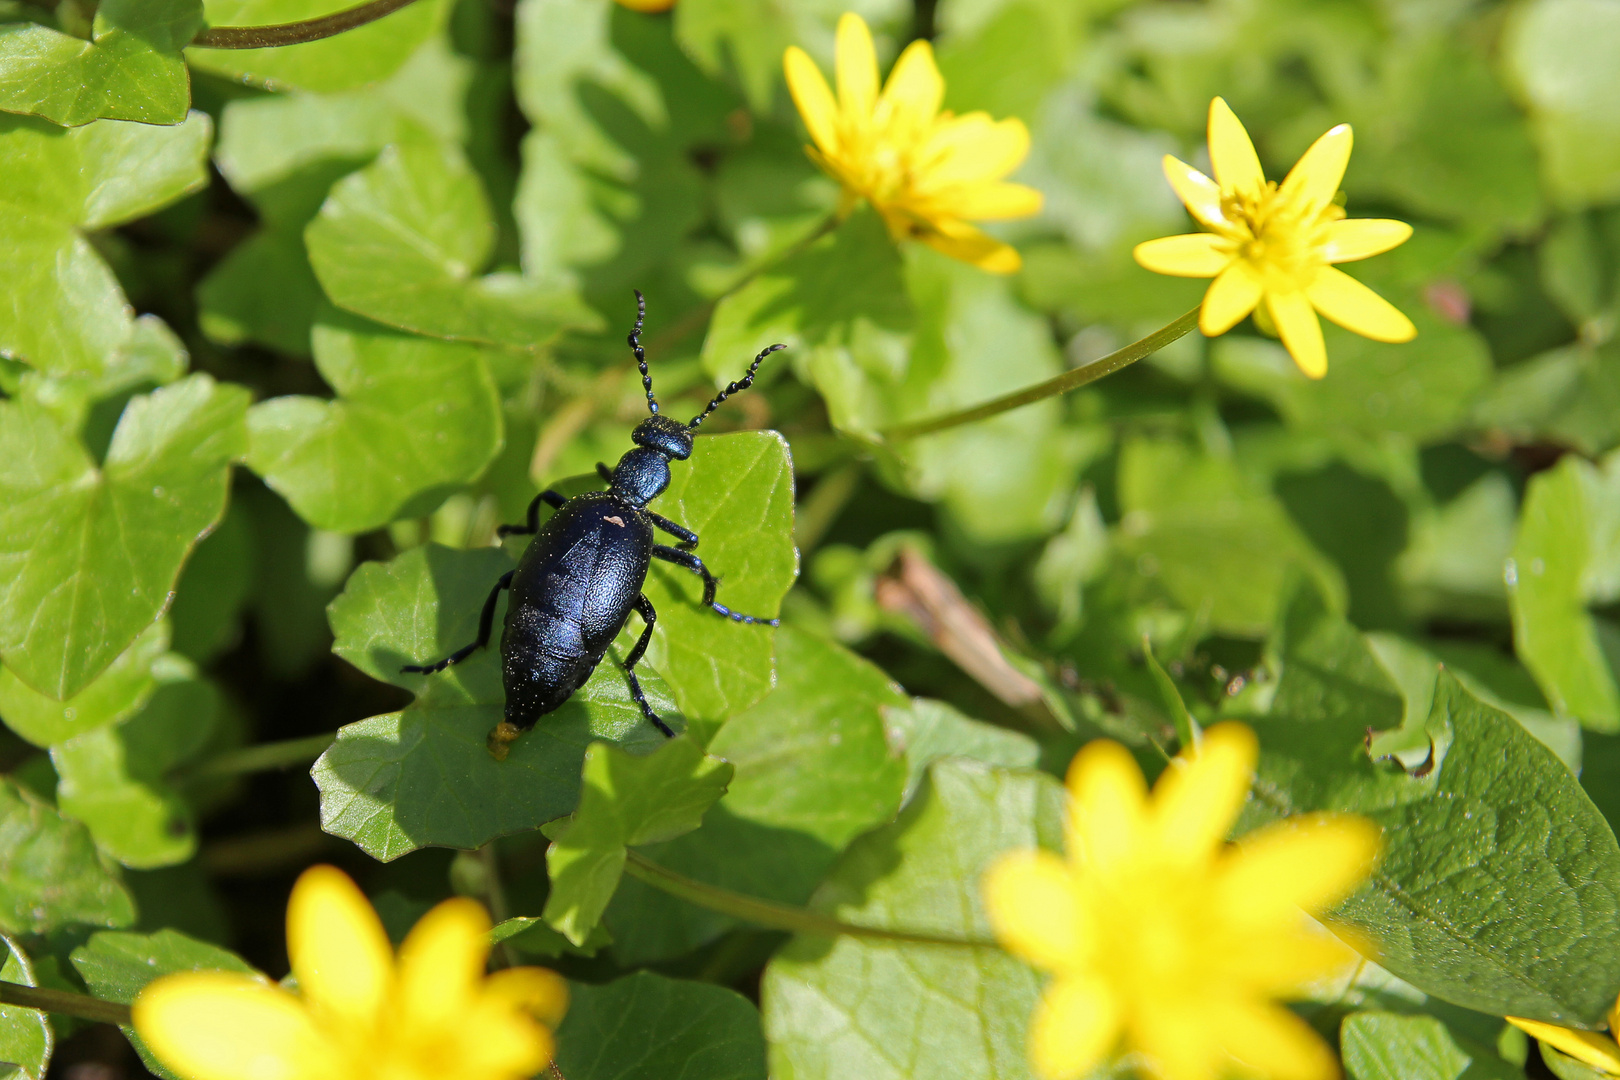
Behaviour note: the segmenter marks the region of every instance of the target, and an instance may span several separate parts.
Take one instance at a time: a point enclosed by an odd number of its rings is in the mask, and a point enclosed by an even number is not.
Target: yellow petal
[[[1222,98],[1216,96],[1211,103],[1208,120],[1208,146],[1216,179],[1223,190],[1257,196],[1265,187],[1265,177],[1253,144],[1241,122]]]
[[[1233,262],[1214,279],[1204,297],[1200,314],[1200,330],[1207,336],[1213,337],[1225,333],[1250,313],[1259,301],[1263,292],[1261,277],[1245,262],[1240,260]]]
[[[342,1080],[344,1065],[298,998],[259,979],[238,973],[198,972],[166,976],[151,982],[133,1005],[133,1026],[155,1056],[186,1080]]]
[[[1128,1020],[1128,1039],[1154,1066],[1144,1072],[1161,1080],[1215,1080],[1226,1071],[1229,1063],[1221,1046],[1221,1033],[1210,1008],[1197,998],[1185,999],[1173,1005],[1162,999],[1153,1003],[1152,1007],[1137,1010]]]
[[[474,900],[454,897],[435,906],[414,926],[400,947],[398,989],[400,1006],[407,1024],[440,1021],[453,1023],[458,1010],[465,1008],[483,977],[488,949],[489,918],[484,908]]]
[[[835,153],[838,147],[837,128],[837,104],[825,79],[813,60],[800,48],[792,45],[784,53],[784,70],[790,93],[812,139],[824,153]]]
[[[1163,162],[1164,172],[1174,191],[1195,219],[1212,228],[1231,228],[1232,224],[1224,213],[1220,186],[1200,171],[1170,155],[1165,155]]]
[[[1331,202],[1339,189],[1352,148],[1352,133],[1349,124],[1339,124],[1316,140],[1295,165],[1281,185],[1279,196],[1283,201],[1296,202],[1314,212]]]
[[[1322,332],[1311,302],[1301,290],[1282,293],[1269,293],[1266,297],[1268,311],[1285,346],[1302,372],[1312,379],[1324,377],[1327,369],[1327,361]]]
[[[1142,266],[1157,273],[1185,277],[1203,278],[1216,276],[1234,261],[1232,252],[1218,247],[1220,238],[1208,233],[1197,233],[1155,239],[1137,245],[1133,252],[1135,260]]]
[[[999,182],[992,182],[965,187],[929,201],[928,206],[939,205],[949,216],[974,220],[1004,220],[1029,216],[1039,212],[1043,204],[1042,192],[1024,185]]]
[[[352,880],[334,867],[321,865],[306,870],[295,884],[287,909],[287,948],[301,994],[315,1012],[337,1017],[348,1023],[369,1023],[381,1010],[393,975],[392,946],[369,901]]]
[[[1218,1010],[1223,1044],[1228,1052],[1249,1067],[1246,1072],[1273,1080],[1335,1080],[1339,1073],[1336,1059],[1328,1047],[1306,1022],[1284,1008],[1270,1005],[1232,1003]]]
[[[567,1010],[569,995],[566,980],[553,971],[538,967],[525,966],[505,969],[490,975],[484,984],[484,994],[531,1015],[550,1028],[555,1028],[561,1021]]]
[[[1120,1003],[1104,982],[1093,978],[1070,977],[1055,979],[1044,992],[1031,1018],[1030,1055],[1036,1074],[1046,1080],[1069,1080],[1089,1072],[1113,1047],[1120,1036],[1122,1012]]]
[[[1090,871],[1106,872],[1129,859],[1139,844],[1145,825],[1146,785],[1136,761],[1121,744],[1101,738],[1085,745],[1069,765],[1066,782],[1070,797],[1067,842],[1070,860]]]
[[[1247,835],[1223,867],[1212,903],[1237,925],[1261,926],[1274,920],[1292,920],[1296,909],[1319,914],[1349,894],[1370,875],[1380,847],[1381,831],[1373,822],[1353,815],[1324,813],[1298,816]]]
[[[1040,968],[1051,970],[1071,970],[1083,963],[1087,953],[1086,910],[1072,868],[1054,853],[1038,850],[1009,852],[993,863],[985,875],[983,888],[986,910],[994,935],[1008,950]]]
[[[1235,934],[1232,940],[1235,944],[1228,958],[1228,977],[1256,993],[1271,997],[1293,997],[1310,984],[1346,973],[1364,958],[1352,947],[1295,908],[1292,912],[1293,926],[1284,928],[1274,920],[1246,935]]]
[[[943,118],[934,124],[917,155],[915,189],[924,192],[969,183],[997,180],[1016,169],[1028,154],[1031,141],[1027,127],[1015,118],[994,122],[986,113],[976,112],[959,117]]]
[[[1573,1030],[1542,1022],[1509,1016],[1508,1021],[1541,1041],[1586,1064],[1611,1075],[1620,1075],[1620,1048],[1612,1037],[1595,1032]]]
[[[880,123],[897,123],[915,132],[923,131],[939,112],[945,89],[944,82],[935,63],[931,45],[927,41],[919,40],[908,45],[897,60],[883,89],[877,115]]]
[[[1251,729],[1239,723],[1225,722],[1207,730],[1196,753],[1180,755],[1171,762],[1154,786],[1151,814],[1160,851],[1179,862],[1206,861],[1215,854],[1247,798],[1259,747]]]
[[[645,13],[657,13],[670,10],[677,0],[616,0],[620,5],[634,11]]]
[[[1412,234],[1412,227],[1404,222],[1388,219],[1341,219],[1327,224],[1328,240],[1319,253],[1323,260],[1330,263],[1354,261],[1374,256],[1404,243]]]
[[[963,222],[947,220],[931,222],[933,227],[914,232],[916,238],[944,254],[992,273],[1009,274],[1016,272],[1021,268],[1021,258],[1016,249]]]
[[[841,15],[836,31],[835,62],[839,104],[845,117],[852,120],[869,121],[876,105],[879,73],[872,37],[865,21],[852,11]]]
[[[1416,336],[1416,328],[1408,317],[1368,287],[1341,271],[1331,267],[1322,267],[1306,293],[1310,304],[1332,321],[1345,328],[1374,340],[1397,343],[1409,341]]]

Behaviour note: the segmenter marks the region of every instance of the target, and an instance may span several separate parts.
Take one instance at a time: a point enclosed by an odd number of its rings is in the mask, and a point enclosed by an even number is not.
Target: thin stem
[[[1107,376],[1155,352],[1190,332],[1198,325],[1199,308],[1195,308],[1150,335],[1098,360],[1038,384],[973,407],[944,415],[900,424],[883,430],[880,434],[886,441],[897,441],[937,432],[992,417],[1037,401],[1071,391]]]
[[[411,4],[415,0],[371,0],[367,3],[318,18],[290,23],[244,27],[210,27],[200,31],[190,44],[197,47],[228,49],[243,49],[286,46],[328,38],[382,18]]]
[[[484,886],[485,896],[493,922],[498,925],[511,917],[494,842],[492,841],[477,849],[476,853],[484,871]],[[508,942],[503,941],[495,948],[503,967],[515,967],[515,957]]]
[[[126,1026],[131,1025],[131,1011],[128,1005],[73,992],[54,989],[31,987],[16,983],[0,981],[0,1004],[20,1006],[97,1022]]]
[[[657,864],[631,848],[627,853],[625,872],[646,884],[698,906],[757,925],[788,932],[826,937],[849,936],[918,944],[976,948],[998,948],[994,942],[892,930],[846,923],[797,907],[741,894],[693,880]]]
[[[335,733],[324,733],[318,735],[260,744],[225,752],[201,762],[194,766],[178,770],[174,778],[179,781],[193,781],[287,768],[314,761],[331,745],[335,738]]]

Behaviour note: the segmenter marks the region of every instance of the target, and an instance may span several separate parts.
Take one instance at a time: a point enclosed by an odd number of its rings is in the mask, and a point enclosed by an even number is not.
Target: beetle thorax
[[[643,506],[663,492],[669,485],[671,476],[667,457],[657,450],[639,446],[630,450],[622,457],[614,470],[612,492],[636,507]]]

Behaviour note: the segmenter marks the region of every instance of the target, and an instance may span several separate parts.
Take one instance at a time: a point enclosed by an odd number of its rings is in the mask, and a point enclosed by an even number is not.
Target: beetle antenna
[[[731,395],[748,389],[752,384],[763,360],[772,353],[787,348],[785,344],[778,343],[767,347],[757,355],[741,380],[731,383],[714,397],[704,410],[689,422],[688,429],[695,429]]]
[[[640,341],[645,315],[645,298],[638,288],[633,290],[637,303],[638,314],[633,328],[628,336],[627,340],[637,360],[651,414],[655,415],[659,414],[659,405],[655,398],[647,359]]]

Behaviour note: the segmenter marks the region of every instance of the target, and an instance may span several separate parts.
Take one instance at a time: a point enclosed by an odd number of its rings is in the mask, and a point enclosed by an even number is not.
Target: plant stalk
[[[33,987],[0,980],[0,1004],[25,1007],[91,1021],[126,1026],[131,1024],[131,1011],[128,1005],[73,992],[54,989]]]
[[[323,733],[315,736],[264,743],[225,752],[190,767],[177,770],[174,779],[186,782],[288,768],[316,760],[335,740],[335,733]]]
[[[916,944],[974,948],[999,948],[994,942],[884,929],[847,923],[798,907],[744,895],[694,880],[662,866],[629,848],[624,872],[646,884],[698,906],[767,928],[823,937],[849,936]]]
[[[879,433],[884,441],[897,441],[933,433],[989,418],[1038,401],[1074,390],[1107,376],[1155,352],[1185,335],[1197,326],[1200,308],[1195,307],[1157,331],[1100,359],[1035,385],[976,406],[939,416],[903,423],[883,430]]]
[[[415,0],[371,0],[367,3],[322,17],[290,23],[242,27],[208,27],[199,32],[190,44],[195,47],[227,49],[244,49],[287,46],[328,38],[382,18],[411,4]]]

